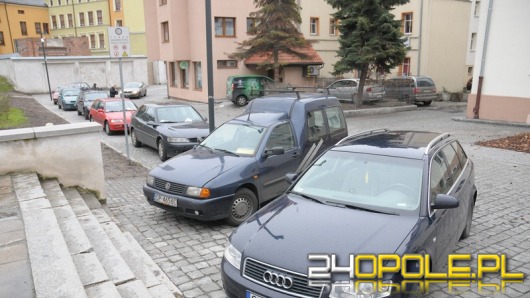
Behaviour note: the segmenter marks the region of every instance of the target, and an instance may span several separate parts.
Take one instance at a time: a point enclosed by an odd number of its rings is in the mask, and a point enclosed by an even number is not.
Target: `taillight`
[[[365,90],[368,92],[372,92],[372,88],[370,87]]]
[[[418,88],[414,88],[413,91],[414,94],[420,93],[420,89]]]

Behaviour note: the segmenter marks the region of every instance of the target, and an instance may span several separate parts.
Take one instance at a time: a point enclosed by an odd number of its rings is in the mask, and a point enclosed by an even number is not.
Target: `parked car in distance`
[[[168,157],[190,149],[201,142],[209,133],[209,125],[206,118],[205,118],[191,106],[187,104],[166,105],[146,104],[139,108],[137,112],[132,116],[131,123],[131,139],[134,147],[139,147],[144,144],[158,150],[159,158],[164,162]]]
[[[422,103],[426,106],[430,105],[437,97],[436,87],[434,82],[429,76],[405,76],[401,77],[397,77],[389,79],[384,82],[385,92],[385,97],[392,98],[396,98],[413,104]]]
[[[90,119],[89,118],[89,111],[90,107],[94,101],[94,100],[102,98],[108,98],[109,96],[106,91],[90,90],[83,90],[85,91],[81,91],[81,92],[77,98],[76,104],[77,108],[77,114],[79,115],[83,115],[86,120]]]
[[[150,204],[176,213],[183,216],[204,220],[227,219],[229,224],[237,225],[246,219],[262,205],[282,194],[289,185],[283,178],[287,172],[296,171],[313,145],[322,141],[320,152],[331,146],[347,135],[347,128],[340,103],[335,97],[323,96],[319,94],[305,94],[299,98],[291,94],[255,98],[247,107],[243,114],[223,124],[214,131],[203,141],[193,149],[176,156],[150,171],[143,192]]]
[[[76,101],[78,96],[81,91],[80,89],[74,88],[64,88],[59,92],[58,101],[58,107],[59,109],[68,110],[74,110],[76,107]]]
[[[239,106],[244,106],[251,100],[259,96],[264,95],[264,91],[267,86],[272,86],[275,81],[268,77],[259,75],[236,75],[234,76],[228,76],[226,83],[226,94],[227,98],[231,100],[235,104]]]
[[[228,297],[312,297],[329,297],[328,288],[308,286],[308,267],[316,266],[324,268],[324,261],[309,261],[308,253],[332,253],[346,265],[350,255],[367,254],[421,254],[430,256],[431,272],[439,272],[446,264],[448,254],[454,250],[459,239],[469,236],[477,193],[475,183],[474,166],[457,140],[449,135],[430,132],[376,130],[350,136],[342,140],[317,159],[306,171],[299,175],[287,175],[292,184],[286,193],[253,215],[238,227],[231,235],[221,265],[223,286]],[[396,294],[392,287],[373,287],[357,285],[341,295],[333,297],[385,297]],[[382,282],[401,284],[401,271],[383,276]],[[350,281],[348,274],[331,274],[331,282]],[[407,272],[416,272],[416,263],[409,263]],[[270,274],[281,277],[282,281],[272,280]],[[366,270],[360,268],[360,272],[371,272],[371,267]]]
[[[359,79],[342,79],[336,81],[332,83],[327,87],[318,89],[319,92],[330,95],[335,96],[340,100],[347,101],[353,103],[355,102],[355,97],[358,93]],[[363,102],[367,102],[378,101],[383,99],[385,94],[385,89],[382,85],[374,84],[369,84],[364,86],[363,98]]]
[[[123,96],[127,98],[141,98],[142,96],[146,96],[147,92],[147,85],[141,82],[129,82],[124,85],[123,92]]]
[[[97,122],[103,125],[103,129],[108,136],[118,131],[124,131],[123,106],[122,99],[118,98],[105,98],[103,99],[96,99],[91,105],[89,113],[89,120]],[[133,102],[128,99],[124,99],[126,115],[126,121],[127,127],[129,127],[132,114],[137,111],[137,106]]]

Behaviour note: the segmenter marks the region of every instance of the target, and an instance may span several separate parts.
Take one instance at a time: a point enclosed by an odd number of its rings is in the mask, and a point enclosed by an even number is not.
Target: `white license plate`
[[[246,298],[264,298],[264,297],[259,295],[247,290],[246,293]]]
[[[177,207],[177,200],[178,199],[165,196],[159,194],[155,194],[154,199],[154,201],[162,204],[170,206]]]

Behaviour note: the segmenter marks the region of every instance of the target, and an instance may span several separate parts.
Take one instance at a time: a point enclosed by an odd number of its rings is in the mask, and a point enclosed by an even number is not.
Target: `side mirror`
[[[451,209],[456,208],[459,206],[459,202],[455,197],[447,195],[442,194],[438,194],[435,198],[434,202],[435,203],[431,204],[431,208],[436,209]]]
[[[158,126],[154,121],[148,121],[146,124],[155,128]]]
[[[274,147],[271,149],[266,149],[264,153],[264,157],[267,157],[275,155],[281,155],[285,153],[285,151],[283,147]]]
[[[290,184],[291,184],[298,178],[298,174],[296,173],[287,173],[284,177],[285,181],[286,181]]]
[[[103,108],[98,108],[97,111],[99,112],[103,112]]]

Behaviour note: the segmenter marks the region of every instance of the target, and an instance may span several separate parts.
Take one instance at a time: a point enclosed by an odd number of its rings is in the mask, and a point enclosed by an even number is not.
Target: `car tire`
[[[105,121],[104,126],[104,128],[103,128],[105,132],[107,135],[111,135],[113,133],[110,129],[110,125],[109,125],[108,121]]]
[[[91,115],[89,115],[89,122],[93,122],[93,119]]]
[[[428,106],[433,102],[431,101],[424,101],[423,104],[424,106]]]
[[[248,102],[248,101],[247,97],[243,95],[240,95],[236,98],[235,103],[238,106],[245,106]]]
[[[466,225],[462,233],[461,238],[462,239],[468,238],[470,235],[472,223],[473,214],[474,206],[474,202],[472,201],[468,210],[468,213],[466,219]]]
[[[82,113],[78,108],[77,111],[78,116],[81,116],[82,114]]]
[[[147,94],[147,90],[145,91],[143,96],[145,97]]]
[[[168,157],[166,147],[163,140],[161,139],[160,138],[157,142],[157,148],[159,157],[161,161],[166,161]]]
[[[61,109],[62,109],[60,102],[58,102],[58,108]]]
[[[137,138],[135,130],[131,128],[131,132],[130,132],[132,144],[134,147],[138,147],[137,148],[142,146],[142,143],[137,140]]]
[[[83,107],[83,112],[85,120],[89,120],[89,115],[88,111],[84,108]]]
[[[231,204],[228,217],[226,220],[229,225],[236,226],[240,225],[244,221],[249,218],[252,214],[256,212],[258,207],[258,202],[255,194],[251,190],[244,188],[240,188],[235,194]]]

